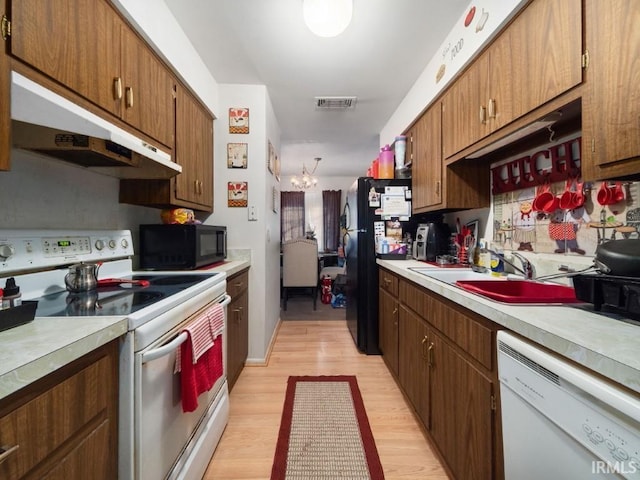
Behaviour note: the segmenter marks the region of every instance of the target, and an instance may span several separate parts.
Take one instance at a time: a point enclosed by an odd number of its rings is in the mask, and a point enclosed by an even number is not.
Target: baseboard
[[[281,325],[283,321],[279,318],[269,343],[266,353],[265,358],[257,359],[259,358],[248,358],[245,362],[245,367],[254,366],[259,366],[261,367],[268,366],[270,357],[272,352],[275,341]]]

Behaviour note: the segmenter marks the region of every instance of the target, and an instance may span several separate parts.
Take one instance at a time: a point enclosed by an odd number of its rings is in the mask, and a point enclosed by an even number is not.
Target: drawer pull
[[[235,287],[240,288],[243,286],[243,282],[238,282],[234,284]]]
[[[12,446],[1,446],[0,449],[0,463],[2,463],[9,458],[10,455],[16,451],[19,447],[19,445],[16,445]]]
[[[489,118],[495,118],[496,116],[496,112],[495,99],[489,99],[488,106],[488,114]]]
[[[383,278],[384,283],[387,285],[389,285],[391,283],[391,279],[384,277],[386,278]]]
[[[114,96],[116,100],[118,100],[122,99],[123,92],[122,91],[122,81],[120,77],[118,77],[114,79]]]
[[[125,91],[126,95],[126,107],[131,108],[134,106],[134,99],[133,88],[131,87],[126,87]]]

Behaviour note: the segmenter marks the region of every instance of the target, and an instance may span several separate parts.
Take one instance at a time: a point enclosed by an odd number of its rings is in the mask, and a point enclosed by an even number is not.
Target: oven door
[[[222,433],[228,419],[228,395],[226,379],[226,320],[223,335],[223,374],[211,389],[198,397],[198,407],[194,412],[184,413],[182,409],[179,374],[174,374],[175,351],[187,338],[187,333],[179,333],[194,318],[190,316],[187,320],[135,355],[134,435],[135,463],[135,480],[154,480],[168,478],[196,478],[192,472],[202,470],[197,478],[201,476]],[[226,306],[230,300],[228,294],[213,300]]]

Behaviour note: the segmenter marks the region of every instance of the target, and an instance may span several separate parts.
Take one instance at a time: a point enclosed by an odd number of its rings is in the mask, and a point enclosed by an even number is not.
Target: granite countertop
[[[409,269],[413,267],[429,267],[426,263],[413,260],[377,260],[379,265],[454,302],[475,312],[512,331],[517,333],[610,379],[640,393],[640,330],[638,326],[594,311],[584,304],[564,305],[527,305],[523,306],[503,304],[468,292],[456,286],[433,279]]]
[[[74,317],[36,317],[32,322],[0,332],[0,399],[39,379],[101,346],[125,334],[128,326],[127,316],[106,316],[104,317],[85,317],[80,321]],[[213,271],[225,272],[229,276],[250,267],[250,251],[234,251],[226,262],[209,269]]]

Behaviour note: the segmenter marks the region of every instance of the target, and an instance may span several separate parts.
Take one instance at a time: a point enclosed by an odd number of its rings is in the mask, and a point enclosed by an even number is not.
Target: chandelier
[[[315,164],[312,170],[310,172],[303,163],[302,172],[300,178],[294,175],[291,179],[291,183],[293,187],[300,189],[307,189],[316,186],[318,181],[316,177],[313,176],[316,170],[321,159],[320,157],[314,158]]]

